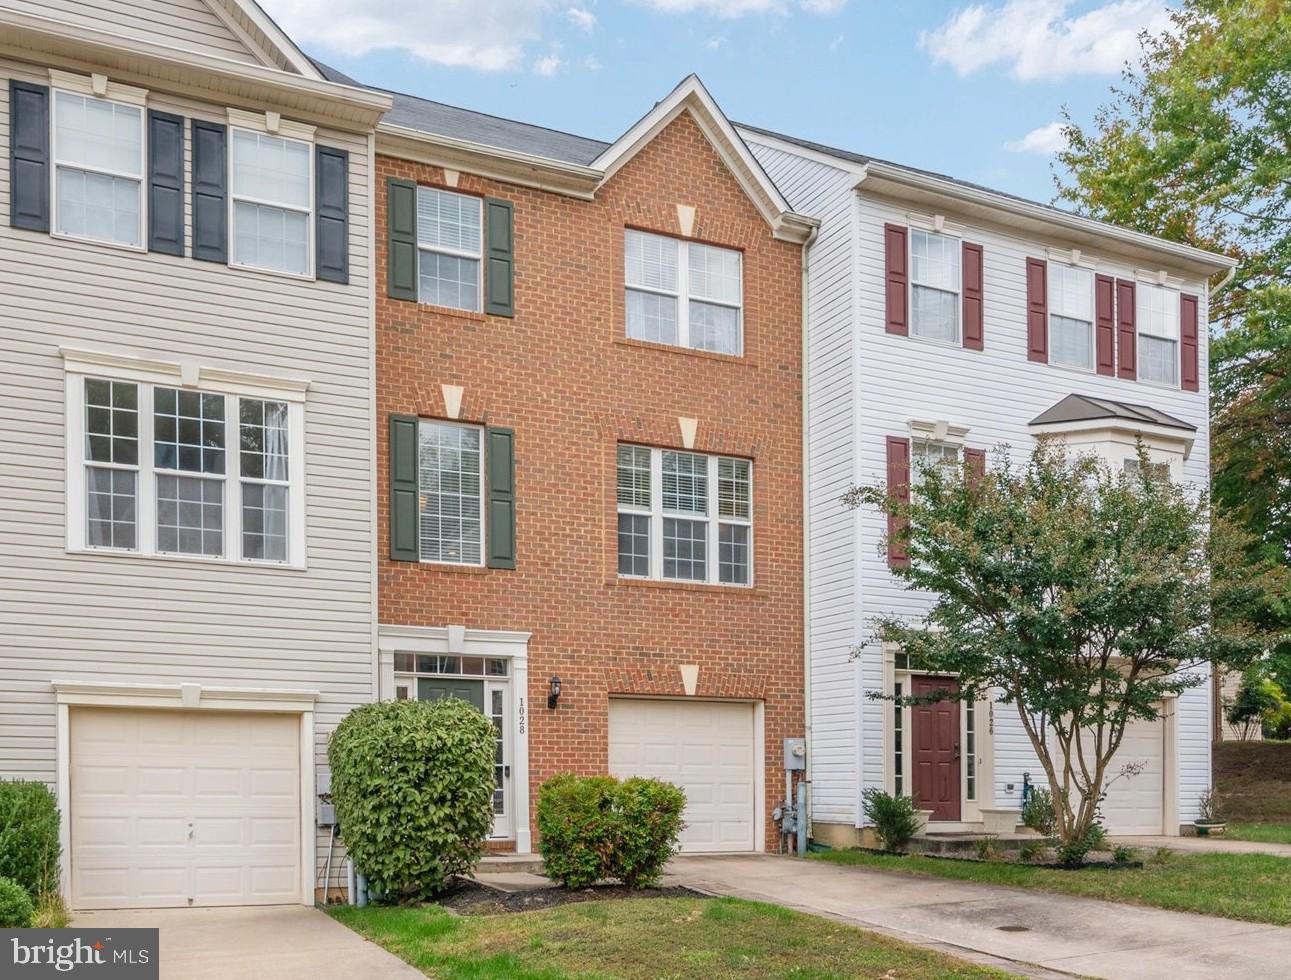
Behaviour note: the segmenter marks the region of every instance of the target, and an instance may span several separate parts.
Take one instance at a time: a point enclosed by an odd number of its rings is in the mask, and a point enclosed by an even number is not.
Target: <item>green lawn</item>
[[[622,980],[760,978],[826,980],[860,977],[905,980],[1007,977],[1000,973],[837,923],[775,906],[732,899],[663,898],[586,902],[530,912],[484,916],[455,916],[436,906],[413,908],[338,907],[328,911],[338,920],[439,980],[582,980],[618,978]]]
[[[1291,823],[1229,823],[1226,831],[1223,835],[1223,839],[1230,839],[1266,843],[1291,844]]]
[[[1171,853],[1163,860],[1144,854],[1148,861],[1143,869],[1090,869],[1071,871],[1014,864],[960,861],[913,856],[903,857],[882,856],[859,851],[837,851],[811,856],[838,864],[1027,888],[1280,925],[1291,925],[1291,859],[1257,854]]]

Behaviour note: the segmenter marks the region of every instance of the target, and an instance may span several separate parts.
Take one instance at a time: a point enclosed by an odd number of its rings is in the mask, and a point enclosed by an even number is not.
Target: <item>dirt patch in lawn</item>
[[[691,889],[680,887],[630,889],[620,885],[599,885],[583,889],[568,889],[558,886],[518,892],[503,892],[474,880],[459,880],[451,889],[437,900],[436,905],[462,915],[488,915],[525,912],[584,902],[612,900],[634,900],[668,898],[700,898],[705,896]]]
[[[1214,744],[1213,761],[1215,786],[1221,798],[1222,815],[1227,819],[1236,822],[1291,822],[1291,742],[1225,742]]]

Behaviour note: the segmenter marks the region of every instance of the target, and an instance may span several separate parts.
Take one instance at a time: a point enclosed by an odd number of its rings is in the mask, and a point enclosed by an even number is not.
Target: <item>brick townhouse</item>
[[[689,78],[612,145],[398,95],[378,133],[376,165],[379,662],[381,697],[465,697],[494,719],[498,729],[495,849],[531,850],[536,795],[543,781],[562,771],[660,776],[681,784],[689,795],[683,849],[699,851],[773,849],[778,835],[768,813],[783,795],[783,739],[803,736],[802,303],[803,251],[815,225],[790,209],[697,79]]]

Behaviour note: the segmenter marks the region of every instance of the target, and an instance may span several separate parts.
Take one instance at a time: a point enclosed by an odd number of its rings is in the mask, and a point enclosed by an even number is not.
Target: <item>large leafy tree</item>
[[[1059,198],[1086,214],[1159,236],[1232,255],[1240,261],[1234,278],[1212,295],[1210,372],[1213,403],[1213,490],[1216,504],[1254,533],[1253,552],[1291,562],[1291,108],[1291,5],[1284,0],[1185,0],[1165,35],[1144,39],[1141,59],[1087,129],[1067,120],[1067,149],[1059,155]]]
[[[891,516],[909,551],[910,566],[894,569],[908,589],[932,593],[931,609],[924,618],[880,617],[875,625],[880,639],[898,644],[925,671],[958,675],[959,694],[944,691],[932,697],[968,700],[989,692],[998,702],[1013,705],[1048,780],[1064,849],[1088,840],[1104,791],[1134,760],[1116,759],[1127,727],[1132,720],[1157,718],[1161,701],[1202,682],[1204,662],[1240,670],[1268,646],[1268,633],[1245,612],[1266,603],[1265,580],[1208,574],[1213,549],[1228,540],[1223,532],[1210,533],[1207,501],[1154,474],[1144,455],[1139,476],[1121,472],[1092,457],[1070,456],[1060,442],[1044,440],[1024,463],[1011,461],[1007,449],[994,455],[1001,462],[986,475],[964,474],[956,467],[924,465],[913,476],[913,493],[892,495],[883,484],[850,489],[846,503],[876,507]]]

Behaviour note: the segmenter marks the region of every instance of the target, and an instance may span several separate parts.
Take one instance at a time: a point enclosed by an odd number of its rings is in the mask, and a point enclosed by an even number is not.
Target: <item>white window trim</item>
[[[649,508],[621,503],[617,503],[616,516],[620,513],[649,517],[649,576],[617,574],[619,578],[632,580],[719,586],[724,588],[743,589],[752,588],[755,582],[755,535],[753,518],[755,494],[754,462],[747,458],[695,452],[691,450],[642,447],[650,451],[651,504]],[[705,459],[708,492],[705,513],[665,510],[663,506],[663,452],[675,452],[701,456]],[[665,577],[663,573],[663,526],[665,518],[706,522],[705,545],[705,579],[697,579]],[[725,458],[749,463],[750,518],[719,517],[718,461]],[[736,525],[749,527],[748,556],[748,581],[744,583],[720,582],[719,531],[720,525]]]
[[[1168,282],[1155,278],[1151,282],[1137,281],[1135,289],[1135,380],[1140,383],[1170,391],[1181,390],[1182,376],[1180,351],[1182,343],[1182,318],[1180,309],[1181,291]],[[1174,308],[1176,336],[1172,338],[1152,333],[1144,328],[1145,317],[1140,316],[1139,305],[1143,289],[1156,289],[1168,295],[1167,308]],[[1174,346],[1174,372],[1175,378],[1174,383],[1144,378],[1141,367],[1143,345],[1140,341],[1145,336],[1154,339],[1170,341]]]
[[[417,540],[418,562],[422,564],[450,567],[483,568],[487,563],[486,525],[487,521],[487,448],[484,426],[434,418],[419,418],[417,429],[417,478],[419,499],[422,494],[420,440],[422,428],[426,426],[440,426],[471,430],[477,434],[480,448],[479,480],[480,526],[480,559],[476,562],[439,560],[422,558],[421,525],[421,512],[419,507],[417,515]]]
[[[677,347],[702,353],[723,356],[742,357],[744,353],[743,310],[744,280],[743,252],[734,248],[681,238],[637,228],[627,227],[624,234],[625,252],[627,235],[632,233],[650,236],[674,242],[677,248],[678,276],[676,292],[654,287],[628,283],[625,272],[624,334],[627,339],[645,343],[656,343],[662,346]],[[739,264],[740,288],[740,300],[737,304],[693,294],[690,290],[689,263],[689,249],[691,245],[718,249],[734,254]],[[677,343],[673,344],[636,338],[627,333],[626,294],[631,291],[671,297],[677,300]],[[698,303],[735,310],[738,344],[735,352],[714,351],[692,345],[690,336],[689,305],[692,300]]]
[[[477,252],[445,246],[423,246],[418,239],[416,243],[416,266],[417,302],[438,309],[456,310],[466,314],[482,315],[484,311],[485,261],[484,256],[487,232],[482,198],[447,188],[418,184],[413,208],[418,208],[418,199],[424,190],[451,195],[475,202],[479,212],[480,246]],[[445,306],[430,302],[421,295],[421,259],[424,252],[475,260],[478,264],[477,287],[477,308],[473,310],[462,307]]]
[[[912,214],[907,231],[907,307],[909,319],[908,337],[943,347],[958,348],[963,345],[963,263],[962,259],[963,231],[959,226],[935,220],[930,225],[918,220]],[[915,231],[957,241],[960,252],[959,274],[956,288],[951,290],[916,282],[914,275],[913,241]],[[953,294],[957,298],[954,304],[955,318],[955,339],[944,340],[917,333],[915,326],[914,290],[915,286]]]
[[[49,110],[50,173],[49,178],[50,234],[54,238],[87,243],[139,253],[148,251],[147,231],[148,227],[147,161],[148,157],[147,90],[109,81],[102,75],[85,76],[50,69],[51,88]],[[57,98],[59,91],[139,109],[140,118],[140,163],[138,176],[97,167],[90,168],[82,164],[64,163],[58,157],[57,122]],[[137,182],[139,186],[139,244],[135,245],[58,231],[58,171],[63,166],[68,168]]]
[[[1050,268],[1046,270],[1046,342],[1049,353],[1048,362],[1051,366],[1091,374],[1097,373],[1097,345],[1098,327],[1097,294],[1096,286],[1098,277],[1094,265],[1080,260],[1080,252],[1068,253],[1068,258],[1052,259],[1053,250],[1050,250]],[[1054,360],[1052,353],[1054,349],[1053,340],[1053,317],[1058,316],[1073,320],[1078,319],[1055,311],[1053,307],[1050,275],[1053,266],[1064,265],[1089,273],[1090,279],[1089,285],[1091,318],[1088,322],[1090,334],[1090,357],[1088,365],[1080,365]]]
[[[229,136],[227,143],[228,200],[226,207],[226,218],[228,233],[228,267],[298,280],[311,281],[316,279],[315,233],[316,213],[316,156],[313,138],[315,127],[281,121],[271,128],[262,121],[267,117],[277,117],[276,113],[258,114],[229,109]],[[306,208],[275,201],[236,194],[234,170],[234,135],[237,130],[303,144],[308,147],[308,162],[309,182]],[[305,237],[306,259],[306,272],[299,273],[243,262],[236,261],[236,206],[239,202],[305,214],[307,219]]]
[[[304,570],[307,566],[305,504],[304,395],[308,382],[139,359],[115,354],[63,349],[65,376],[66,551],[99,556],[212,564],[231,564],[258,568]],[[223,509],[224,556],[177,554],[156,551],[156,471],[153,465],[153,416],[151,392],[154,387],[169,387],[225,395],[226,440]],[[85,458],[85,378],[130,382],[138,385],[138,464],[136,468],[136,547],[131,550],[91,546],[87,541],[86,469],[90,464]],[[289,472],[288,557],[284,562],[242,557],[240,442],[238,399],[280,400],[288,404]]]

